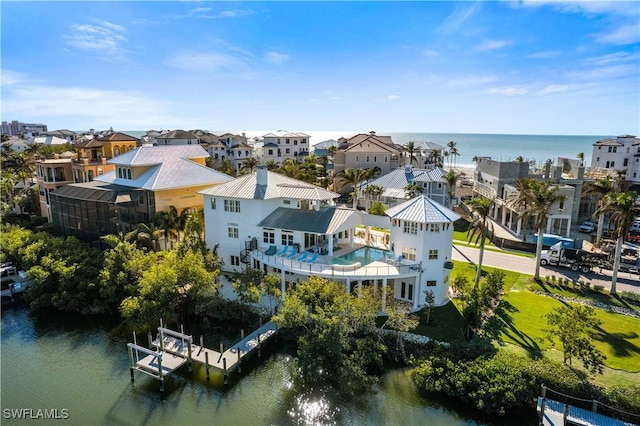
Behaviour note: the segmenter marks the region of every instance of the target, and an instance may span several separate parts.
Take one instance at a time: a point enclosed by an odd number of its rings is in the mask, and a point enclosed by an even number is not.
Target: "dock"
[[[209,379],[211,367],[224,375],[224,381],[226,385],[228,374],[235,370],[241,371],[242,359],[254,351],[260,356],[261,345],[277,333],[277,326],[273,322],[269,321],[245,337],[243,330],[241,340],[226,350],[220,344],[220,351],[215,350],[204,347],[202,336],[199,345],[193,343],[193,337],[184,333],[182,328],[180,332],[163,327],[161,322],[156,340],[152,340],[149,332],[149,349],[139,345],[134,331],[134,342],[126,344],[129,352],[131,380],[134,381],[134,370],[153,377],[161,382],[160,391],[164,391],[164,378],[187,363],[191,372],[193,361],[205,365],[207,378]]]
[[[542,394],[537,401],[537,410],[539,417],[539,425],[550,426],[578,425],[581,426],[637,426],[636,422],[627,422],[598,413],[597,414],[598,407],[605,405],[595,400],[586,400],[565,395],[542,386]],[[554,392],[562,396],[574,399],[583,403],[591,403],[591,410],[584,409],[559,401],[547,398],[545,393],[549,391]],[[640,420],[640,416],[635,415],[617,410],[613,407],[605,406],[619,414],[624,414],[631,416]]]

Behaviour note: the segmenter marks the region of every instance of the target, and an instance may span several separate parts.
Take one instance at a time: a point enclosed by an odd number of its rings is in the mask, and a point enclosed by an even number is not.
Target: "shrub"
[[[594,285],[593,289],[596,293],[600,293],[604,290],[604,286],[602,285]]]

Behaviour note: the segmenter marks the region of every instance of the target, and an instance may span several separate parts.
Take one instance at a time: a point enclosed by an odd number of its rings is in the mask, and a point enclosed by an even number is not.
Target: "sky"
[[[359,131],[598,135],[640,134],[640,1],[501,1],[323,2],[87,1],[1,1],[1,120],[46,123],[50,129],[99,130],[200,129],[234,131],[258,129],[300,131]]]

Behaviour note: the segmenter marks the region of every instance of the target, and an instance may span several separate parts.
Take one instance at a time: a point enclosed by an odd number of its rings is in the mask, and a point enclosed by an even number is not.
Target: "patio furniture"
[[[276,254],[277,250],[277,247],[275,245],[271,245],[265,252],[266,255],[272,255]]]
[[[289,255],[285,256],[289,259],[291,259],[295,257],[298,253],[298,247],[296,246],[294,247],[293,247],[292,251]]]
[[[283,256],[287,253],[288,249],[288,245],[284,245],[284,246],[281,251],[276,254],[279,256]]]
[[[297,258],[298,261],[302,261],[306,259],[309,253],[308,251],[305,251],[301,256]]]
[[[316,252],[314,252],[312,256],[307,262],[310,264],[317,262],[318,258],[318,253]]]

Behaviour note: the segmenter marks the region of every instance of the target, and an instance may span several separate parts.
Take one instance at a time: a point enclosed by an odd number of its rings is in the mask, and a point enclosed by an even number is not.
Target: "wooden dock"
[[[540,424],[547,426],[563,426],[567,424],[585,426],[634,426],[634,423],[625,422],[591,411],[583,409],[557,401],[542,397],[539,397],[537,403],[537,410],[540,416]]]
[[[134,381],[134,371],[138,371],[160,380],[162,392],[164,388],[164,377],[170,374],[187,363],[191,372],[192,362],[197,362],[205,365],[208,380],[209,370],[213,368],[221,372],[224,376],[224,381],[226,385],[228,373],[236,369],[240,370],[242,359],[256,349],[260,355],[261,345],[277,332],[276,324],[270,321],[245,337],[243,331],[243,338],[225,351],[221,343],[220,351],[216,351],[203,346],[202,337],[199,345],[193,343],[192,336],[162,327],[158,327],[158,339],[149,342],[151,349],[138,345],[134,334],[134,342],[128,344],[130,363],[131,380]],[[139,357],[142,352],[143,358]]]

